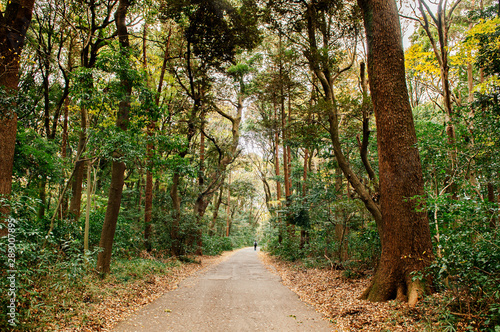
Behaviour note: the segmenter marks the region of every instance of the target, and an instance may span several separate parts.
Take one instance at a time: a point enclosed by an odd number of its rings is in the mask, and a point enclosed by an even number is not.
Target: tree
[[[443,104],[444,108],[446,124],[446,130],[448,137],[448,141],[450,145],[454,145],[456,141],[456,135],[453,123],[453,118],[452,99],[449,76],[449,62],[448,56],[449,48],[448,37],[450,26],[451,18],[456,7],[460,4],[461,0],[457,0],[451,3],[448,12],[446,7],[447,2],[439,1],[436,15],[433,14],[428,4],[423,0],[418,0],[418,8],[423,18],[418,20],[428,37],[437,60],[439,64],[442,89],[441,93],[444,100]],[[431,18],[438,35],[438,41],[435,40],[429,21],[429,17]],[[452,152],[452,162],[457,158]]]
[[[185,68],[175,67],[174,71],[178,83],[191,101],[192,105],[186,120],[187,125],[186,136],[188,147],[184,150],[179,152],[178,156],[183,159],[188,155],[190,146],[195,144],[195,136],[200,132],[201,144],[200,163],[198,181],[200,191],[194,207],[197,222],[199,222],[203,216],[212,196],[222,183],[225,169],[232,160],[232,156],[221,158],[219,167],[210,176],[208,182],[205,186],[204,171],[205,155],[204,150],[205,138],[211,139],[204,131],[203,118],[213,103],[210,99],[210,91],[212,87],[212,79],[210,75],[212,71],[221,71],[233,61],[238,51],[254,47],[259,42],[259,33],[257,27],[257,6],[253,0],[245,0],[239,8],[224,0],[211,1],[201,0],[189,0],[169,3],[164,9],[164,16],[178,20],[180,25],[186,24],[179,17],[182,13],[188,17],[188,25],[184,30],[186,40],[185,53]],[[181,246],[179,236],[181,198],[178,189],[181,178],[180,170],[175,170],[170,193],[174,207],[173,223],[171,233],[174,254],[179,255]],[[239,125],[242,117],[225,117],[232,122],[233,141],[236,145],[232,144],[231,149],[236,150],[239,136]],[[232,150],[229,154],[236,154]],[[215,140],[211,140],[216,145]]]
[[[94,101],[91,97],[94,93],[94,79],[91,69],[95,67],[99,52],[105,46],[114,38],[115,34],[110,35],[106,34],[108,28],[113,22],[112,13],[116,5],[117,1],[112,1],[105,3],[93,0],[89,0],[88,5],[87,16],[81,15],[85,17],[76,27],[81,40],[81,48],[80,52],[81,60],[81,66],[84,68],[79,78],[82,92],[82,98],[80,108],[80,125],[79,138],[77,150],[77,155],[81,156],[85,150],[88,138],[87,133],[89,126],[89,117],[88,110]],[[81,210],[82,185],[85,173],[85,161],[79,160],[75,160],[75,174],[72,184],[72,195],[70,203],[69,211],[73,216],[75,220],[78,220]],[[79,3],[73,3],[73,7],[74,12],[81,10]]]
[[[62,109],[69,94],[70,86],[70,79],[69,74],[72,70],[73,46],[73,32],[68,30],[68,25],[65,20],[67,7],[65,3],[60,1],[49,1],[35,4],[33,12],[33,22],[30,26],[27,49],[34,54],[38,68],[32,68],[41,74],[41,86],[37,85],[35,79],[34,89],[43,95],[43,123],[45,136],[50,140],[55,141]],[[46,198],[47,194],[46,189],[48,180],[47,176],[43,176],[38,179],[40,204],[38,217],[43,218],[47,202]],[[66,68],[62,62],[67,62]],[[67,53],[64,48],[68,46]]]
[[[382,223],[382,218],[381,209],[378,200],[378,193],[372,193],[369,187],[363,183],[362,178],[355,172],[348,159],[348,155],[343,151],[340,140],[340,121],[339,116],[340,110],[339,103],[335,94],[335,84],[340,75],[350,69],[354,61],[354,50],[352,59],[343,69],[336,65],[331,65],[342,61],[341,55],[335,54],[332,55],[323,53],[323,49],[332,45],[339,43],[338,39],[345,34],[351,34],[356,31],[355,22],[351,22],[354,26],[350,27],[341,22],[347,19],[354,20],[355,17],[350,17],[346,12],[345,16],[337,18],[336,22],[339,30],[332,35],[328,34],[327,24],[330,20],[326,18],[341,4],[331,3],[329,7],[324,8],[313,1],[307,6],[305,16],[307,23],[307,37],[308,47],[305,53],[311,68],[318,80],[323,90],[324,101],[329,124],[328,131],[332,142],[334,154],[339,167],[362,201],[377,223]],[[366,153],[362,144],[361,153],[362,155]],[[369,166],[368,171],[369,176],[372,177],[371,170]],[[364,115],[364,121],[368,121],[367,115]],[[364,136],[368,139],[366,131]],[[365,167],[370,165],[364,163]],[[353,36],[354,41],[357,36]],[[364,145],[368,144],[365,140]]]
[[[97,268],[99,272],[105,273],[109,273],[113,242],[121,201],[124,182],[125,164],[121,159],[121,151],[116,151],[114,154],[115,159],[112,164],[112,172],[111,185],[109,191],[108,202],[99,245],[103,250],[98,254]],[[121,58],[123,62],[120,74],[120,81],[123,95],[119,104],[119,108],[116,120],[116,125],[120,131],[126,131],[128,126],[130,106],[130,98],[132,91],[132,83],[127,68],[130,64],[128,62],[128,57],[130,48],[129,37],[126,22],[127,11],[130,4],[128,0],[120,0],[115,15],[115,22],[120,45]]]
[[[153,195],[153,154],[154,150],[153,141],[157,117],[156,110],[150,109],[148,113],[149,123],[147,127],[147,134],[149,141],[147,144],[147,157],[145,193],[144,222],[145,226],[144,233],[144,240],[146,249],[149,253],[152,250],[150,238],[152,231],[152,223]],[[170,43],[172,35],[172,27],[170,27],[166,42],[157,90],[157,95],[155,99],[156,108],[160,106],[160,98],[163,86],[167,64],[170,57]],[[147,52],[146,45],[148,24],[144,24],[143,43],[143,69],[147,71]]]
[[[422,172],[418,150],[415,146],[416,137],[411,108],[405,81],[404,56],[400,26],[396,4],[394,0],[357,0],[363,13],[368,50],[368,68],[370,89],[376,118],[379,159],[380,196],[382,218],[377,224],[382,246],[381,258],[370,286],[361,297],[373,301],[383,301],[395,298],[408,300],[411,306],[415,304],[426,288],[423,280],[415,277],[414,273],[422,273],[433,257],[432,246],[427,216],[421,208],[416,197],[424,194]]]
[[[34,0],[14,0],[8,2],[5,11],[0,11],[0,87],[3,99],[0,106],[0,196],[4,199],[8,199],[11,193],[12,187],[12,179],[13,163],[17,126],[17,114],[15,110],[16,105],[15,100],[19,82],[19,63],[21,54],[24,44],[24,40],[31,20],[34,4]],[[9,209],[4,203],[0,203],[0,213],[8,215]],[[7,235],[7,228],[0,229],[0,235]]]

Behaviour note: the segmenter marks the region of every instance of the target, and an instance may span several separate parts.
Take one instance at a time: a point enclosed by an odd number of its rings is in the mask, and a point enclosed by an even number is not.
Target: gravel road
[[[309,306],[299,300],[298,296],[280,283],[280,278],[268,271],[259,259],[256,251],[251,247],[237,251],[221,263],[184,280],[176,290],[167,293],[154,302],[141,309],[127,320],[120,323],[113,331],[180,331],[184,332],[217,331],[231,332],[236,331],[331,331],[330,324]]]

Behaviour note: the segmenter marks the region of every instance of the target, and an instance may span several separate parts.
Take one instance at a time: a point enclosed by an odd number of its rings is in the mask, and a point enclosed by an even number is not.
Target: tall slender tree
[[[117,160],[113,160],[111,184],[109,191],[108,202],[99,245],[102,249],[98,256],[97,267],[98,271],[102,273],[109,273],[113,241],[120,208],[124,181],[124,175],[126,167],[125,163],[118,159],[123,156],[121,151],[115,151],[114,156]],[[128,59],[130,48],[129,36],[126,23],[127,12],[130,5],[129,0],[120,0],[115,15],[115,23],[119,40],[121,57],[123,58],[123,66],[128,68],[129,64]],[[121,68],[120,73],[120,82],[123,93],[116,119],[116,125],[119,130],[126,131],[128,127],[130,106],[130,99],[132,91],[132,83],[129,76],[127,68]]]
[[[95,67],[100,50],[107,45],[115,36],[115,34],[107,33],[109,27],[114,21],[112,16],[117,4],[118,0],[113,0],[106,2],[102,2],[94,0],[89,0],[87,3],[88,9],[83,24],[76,27],[79,35],[81,44],[80,48],[81,66],[86,69],[85,73],[80,78],[80,83],[83,94],[80,107],[80,124],[79,137],[77,149],[77,155],[82,156],[86,148],[88,138],[87,134],[89,123],[89,117],[88,110],[91,105],[91,97],[94,91],[94,78],[91,70]],[[82,185],[85,177],[85,161],[79,160],[75,160],[75,174],[72,183],[72,193],[69,210],[75,220],[79,218],[81,211]],[[78,3],[73,3],[71,8],[75,11],[81,10]]]

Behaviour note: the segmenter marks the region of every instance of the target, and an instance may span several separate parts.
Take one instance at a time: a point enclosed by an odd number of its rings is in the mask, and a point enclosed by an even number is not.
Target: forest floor
[[[298,295],[301,300],[311,305],[329,320],[334,331],[441,331],[446,330],[438,308],[443,302],[439,294],[428,297],[414,308],[410,308],[407,304],[394,301],[383,303],[374,303],[357,299],[369,284],[369,277],[348,278],[345,271],[321,268],[310,268],[299,262],[285,262],[259,251],[260,259],[270,271],[280,277],[282,283]],[[95,275],[87,275],[85,291],[76,299],[71,291],[66,297],[74,298],[71,303],[64,303],[65,294],[58,294],[61,299],[53,298],[53,303],[59,303],[60,309],[53,308],[50,320],[40,319],[38,325],[42,330],[65,331],[110,331],[120,322],[131,316],[140,309],[159,298],[165,293],[177,288],[180,282],[201,270],[218,264],[228,259],[236,251],[226,252],[220,256],[202,256],[194,258],[198,263],[181,263],[172,259],[171,267],[160,273],[152,273],[128,282],[118,280],[112,275],[101,280]]]
[[[410,332],[415,331],[442,331],[446,329],[438,318],[439,314],[435,307],[436,303],[440,302],[438,294],[429,297],[414,308],[410,308],[407,304],[395,301],[391,301],[383,303],[376,303],[360,300],[359,297],[368,286],[370,279],[366,277],[354,279],[345,277],[344,271],[331,269],[306,268],[302,263],[282,261],[265,253],[261,252],[261,259],[270,270],[280,276],[284,284],[298,295],[301,300],[313,306],[318,311],[325,315],[335,327],[334,331],[389,331],[393,332],[400,331]]]
[[[219,263],[229,257],[233,252],[226,252],[219,256],[195,256],[195,262],[189,263],[183,263],[177,262],[165,271],[148,275],[144,278],[128,282],[117,281],[113,276],[100,280],[95,276],[90,276],[89,286],[79,301],[75,301],[69,310],[59,311],[57,317],[52,317],[51,322],[44,322],[43,330],[64,331],[72,332],[77,331],[85,332],[104,331],[109,331],[120,321],[124,320],[133,313],[147,304],[152,302],[165,293],[176,288],[181,281],[200,270]]]

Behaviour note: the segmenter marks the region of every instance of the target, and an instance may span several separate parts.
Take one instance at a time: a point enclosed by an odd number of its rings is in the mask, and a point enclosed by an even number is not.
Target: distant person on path
[[[257,245],[257,241],[254,241],[254,251],[256,251]]]

